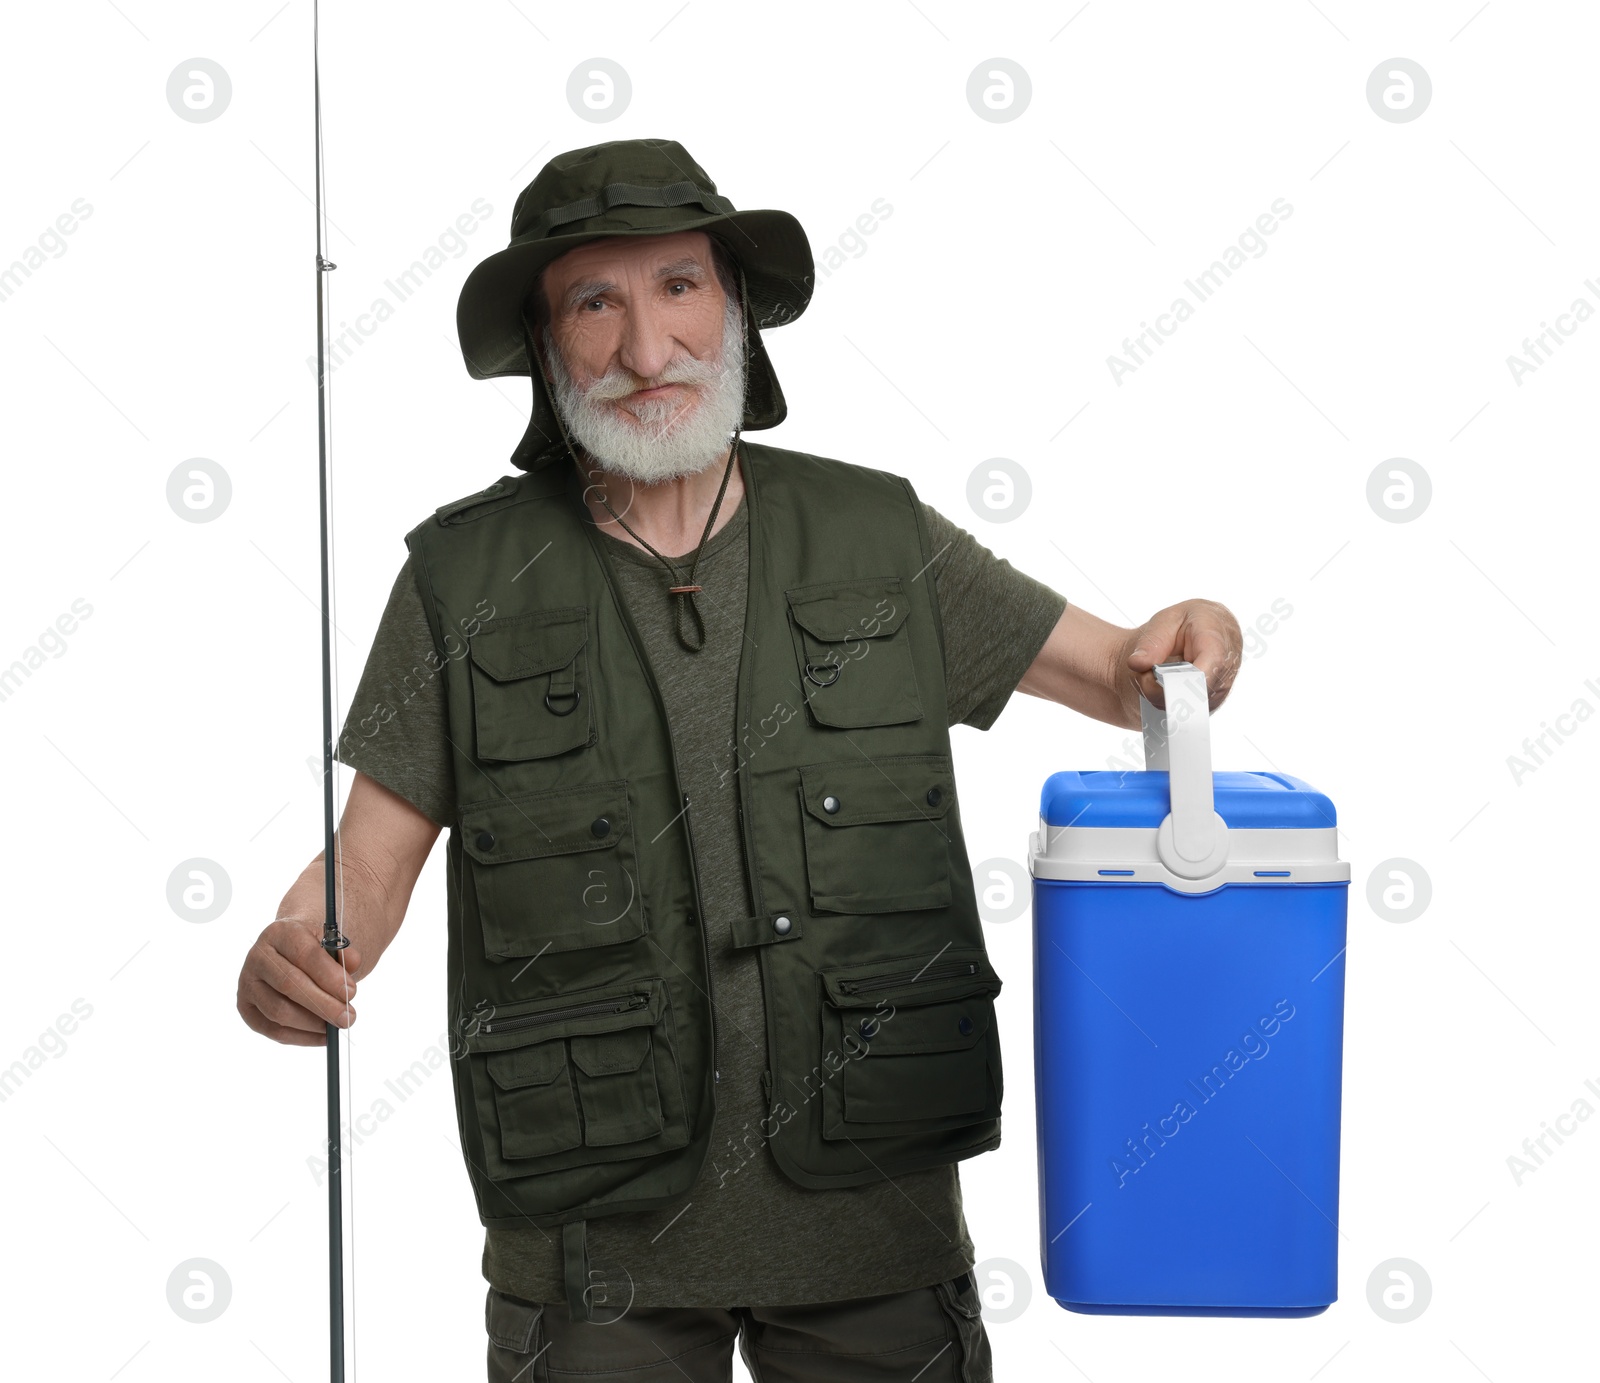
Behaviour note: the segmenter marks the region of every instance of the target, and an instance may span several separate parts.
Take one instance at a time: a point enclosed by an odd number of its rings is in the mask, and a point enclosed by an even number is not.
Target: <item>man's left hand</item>
[[[1164,697],[1152,670],[1159,663],[1178,658],[1189,662],[1204,673],[1210,710],[1215,711],[1226,698],[1242,661],[1242,632],[1236,619],[1226,607],[1212,600],[1192,599],[1161,609],[1134,632],[1127,642],[1123,663],[1124,675],[1153,705],[1164,708]]]

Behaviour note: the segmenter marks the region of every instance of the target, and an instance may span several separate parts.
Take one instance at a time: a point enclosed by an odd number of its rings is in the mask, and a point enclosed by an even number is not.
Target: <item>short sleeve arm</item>
[[[1049,586],[1021,572],[981,544],[977,539],[928,505],[923,505],[933,557],[931,563],[945,636],[945,668],[949,722],[986,730],[992,726],[1066,608],[1066,598]]]
[[[338,761],[365,774],[399,795],[441,826],[450,826],[455,816],[456,791],[449,748],[442,666],[428,623],[412,560],[409,554],[396,577],[336,748]]]

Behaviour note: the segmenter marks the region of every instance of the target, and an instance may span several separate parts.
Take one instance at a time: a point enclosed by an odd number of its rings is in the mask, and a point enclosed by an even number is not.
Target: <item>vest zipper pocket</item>
[[[923,1139],[927,1148],[981,1143],[997,1136],[1003,1084],[994,1002],[1003,983],[986,955],[964,946],[952,957],[885,957],[876,963],[822,972],[821,1043],[806,1064],[834,1073],[820,1083],[821,1135],[824,1140]]]
[[[688,1143],[690,1130],[682,1091],[680,1054],[667,985],[660,977],[638,977],[600,988],[501,1003],[505,1011],[490,1011],[479,1022],[460,1075],[468,1079],[479,1118],[484,1176],[493,1181],[520,1180],[518,1205],[531,1214],[567,1209],[573,1185],[586,1184],[599,1164],[640,1159]]]
[[[622,1014],[644,1007],[649,1001],[649,995],[635,994],[623,1000],[599,1001],[567,1006],[478,1024],[478,1033],[489,1034],[516,1031],[550,1022],[601,1014]]]
[[[839,992],[853,995],[921,980],[934,980],[978,973],[974,962],[954,962],[942,965],[926,966],[918,970],[905,971],[858,980],[841,980],[837,986]]]

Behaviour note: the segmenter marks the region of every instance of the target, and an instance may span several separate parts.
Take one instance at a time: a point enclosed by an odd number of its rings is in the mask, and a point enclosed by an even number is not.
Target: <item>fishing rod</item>
[[[327,274],[337,267],[325,257],[324,183],[319,58],[319,6],[313,1],[313,75],[315,154],[317,391],[319,469],[319,510],[321,681],[323,740],[323,778],[325,909],[322,946],[344,964],[340,953],[351,944],[338,925],[338,880],[334,780],[333,675],[331,602],[332,598],[328,442],[329,385],[326,366]],[[344,1383],[343,1215],[339,1028],[333,1022],[325,1022],[328,1139],[327,1146],[329,1237],[329,1334],[331,1383]]]

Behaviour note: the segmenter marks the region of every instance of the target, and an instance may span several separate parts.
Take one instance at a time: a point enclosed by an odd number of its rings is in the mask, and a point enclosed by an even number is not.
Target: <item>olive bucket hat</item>
[[[738,211],[679,143],[661,138],[608,142],[563,153],[550,160],[516,199],[509,244],[476,266],[465,281],[457,305],[458,335],[469,375],[478,379],[512,375],[532,376],[532,408],[529,426],[510,459],[520,469],[534,470],[565,457],[567,449],[543,375],[532,359],[531,297],[547,264],[588,241],[620,235],[647,236],[699,229],[719,238],[739,268],[748,350],[743,430],[770,429],[784,420],[787,405],[758,329],[794,321],[806,308],[814,285],[814,264],[806,234],[795,216],[776,210]]]

